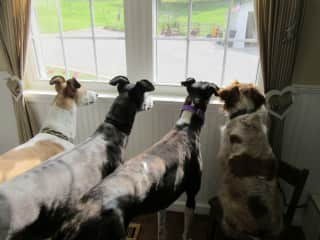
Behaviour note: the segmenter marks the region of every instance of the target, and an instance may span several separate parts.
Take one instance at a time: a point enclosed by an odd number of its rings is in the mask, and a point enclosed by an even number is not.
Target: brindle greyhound
[[[126,77],[118,76],[111,80],[110,84],[118,86],[119,95],[114,101],[105,120],[91,137],[84,142],[73,149],[55,158],[51,159],[31,170],[7,182],[0,186],[0,239],[43,239],[51,235],[58,230],[67,210],[76,204],[84,194],[101,181],[101,179],[114,170],[122,161],[122,153],[125,146],[135,118],[136,112],[150,108],[151,103],[145,96],[147,91],[154,91],[154,87],[148,80],[141,80],[134,84],[130,84]]]
[[[181,84],[187,87],[188,95],[182,109],[181,115],[174,128],[157,143],[143,153],[132,159],[127,161],[84,196],[70,220],[54,237],[55,240],[62,239],[83,240],[87,239],[98,240],[104,239],[113,240],[126,240],[126,228],[133,217],[142,214],[155,212],[166,208],[176,200],[185,191],[187,195],[186,207],[189,213],[193,213],[195,206],[195,197],[200,189],[202,166],[199,137],[201,128],[204,122],[204,117],[208,102],[212,94],[217,94],[218,87],[213,84],[202,82],[196,82],[191,77]],[[183,236],[187,237],[190,222],[188,219]],[[192,214],[187,214],[185,218],[190,218]]]

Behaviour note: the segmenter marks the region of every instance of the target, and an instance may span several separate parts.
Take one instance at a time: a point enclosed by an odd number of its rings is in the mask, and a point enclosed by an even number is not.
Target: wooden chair
[[[301,170],[283,161],[279,161],[279,170],[278,174],[280,179],[281,179],[290,185],[293,189],[291,197],[287,205],[287,208],[284,214],[284,229],[281,235],[281,239],[293,239],[304,239],[302,229],[297,227],[292,226],[292,221],[305,185],[307,178],[309,174],[309,170],[303,169]],[[226,238],[221,227],[221,221],[223,212],[217,196],[209,200],[210,210],[210,222],[208,234],[208,240],[230,240],[230,238]]]

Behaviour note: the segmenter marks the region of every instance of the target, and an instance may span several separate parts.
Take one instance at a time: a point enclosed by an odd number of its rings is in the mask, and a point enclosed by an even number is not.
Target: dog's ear
[[[226,108],[234,106],[239,100],[240,96],[240,92],[238,86],[232,86],[227,88],[221,89],[218,92],[218,96],[225,102],[225,106]]]
[[[209,83],[208,86],[208,94],[212,95],[213,93],[215,96],[219,96],[219,88],[216,84],[212,83]]]
[[[73,77],[73,78],[70,79],[66,82],[69,82],[72,87],[77,89],[81,87],[81,85],[77,79]]]
[[[191,85],[197,81],[193,78],[187,78],[186,80],[181,82],[181,85],[187,87],[187,88],[191,86],[193,86]]]
[[[65,79],[63,76],[59,75],[56,75],[52,77],[49,83],[51,85],[57,84],[61,84],[67,81]]]
[[[141,89],[142,89],[143,92],[150,92],[155,90],[154,85],[149,81],[145,79],[143,79],[137,82],[135,87]]]
[[[240,84],[239,81],[235,80],[234,79],[231,83],[231,85],[239,85]]]
[[[127,77],[123,76],[119,75],[121,76],[117,76],[110,80],[109,84],[113,86],[117,86],[119,92],[122,92],[124,88],[128,83],[129,85],[129,81]]]
[[[81,85],[75,78],[70,78],[72,79],[67,80],[67,85],[65,89],[63,90],[64,96],[74,98],[76,94],[77,90],[78,89],[82,86]]]
[[[60,75],[55,75],[57,76],[53,76],[49,82],[50,85],[55,85],[55,88],[58,93],[62,93],[62,91],[66,86],[66,81],[64,77]]]
[[[263,94],[259,92],[259,90],[252,85],[249,85],[251,86],[243,90],[243,93],[250,99],[254,102],[256,110],[257,109],[259,109],[264,103],[265,105],[265,98]]]

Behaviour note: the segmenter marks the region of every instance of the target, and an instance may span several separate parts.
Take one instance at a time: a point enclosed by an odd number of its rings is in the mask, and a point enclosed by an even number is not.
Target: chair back
[[[279,161],[279,178],[283,180],[293,187],[293,191],[291,197],[291,198],[288,203],[288,207],[287,210],[284,215],[284,221],[285,225],[291,225],[292,221],[300,199],[307,179],[309,174],[309,170],[305,169],[299,169],[293,166],[288,163],[283,161]]]

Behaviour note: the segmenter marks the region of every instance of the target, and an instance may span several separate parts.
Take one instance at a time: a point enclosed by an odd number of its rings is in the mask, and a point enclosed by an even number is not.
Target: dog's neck
[[[137,112],[137,108],[135,104],[129,99],[122,99],[118,96],[114,101],[104,121],[113,125],[121,131],[127,135],[129,135],[131,131],[135,118]]]
[[[235,117],[241,116],[245,114],[253,113],[255,110],[255,109],[250,110],[246,109],[238,109],[240,110],[230,113],[229,114],[229,118],[232,119],[237,118]]]
[[[242,95],[240,95],[240,99],[238,103],[233,107],[229,109],[227,109],[227,114],[230,119],[232,119],[245,114],[251,113],[257,110],[254,103],[249,99],[246,97]]]
[[[51,106],[49,110],[49,112],[42,126],[41,130],[45,129],[49,129],[53,132],[61,133],[63,135],[70,141],[72,142],[74,139],[76,135],[77,109],[77,107],[75,103],[72,105],[71,109],[65,109],[58,106],[57,105],[55,101]]]
[[[176,123],[176,126],[179,127],[186,125],[195,130],[200,130],[204,123],[205,117],[205,110],[200,109],[195,107],[188,98],[187,98],[184,104],[181,109],[182,110],[180,116],[180,117]]]

